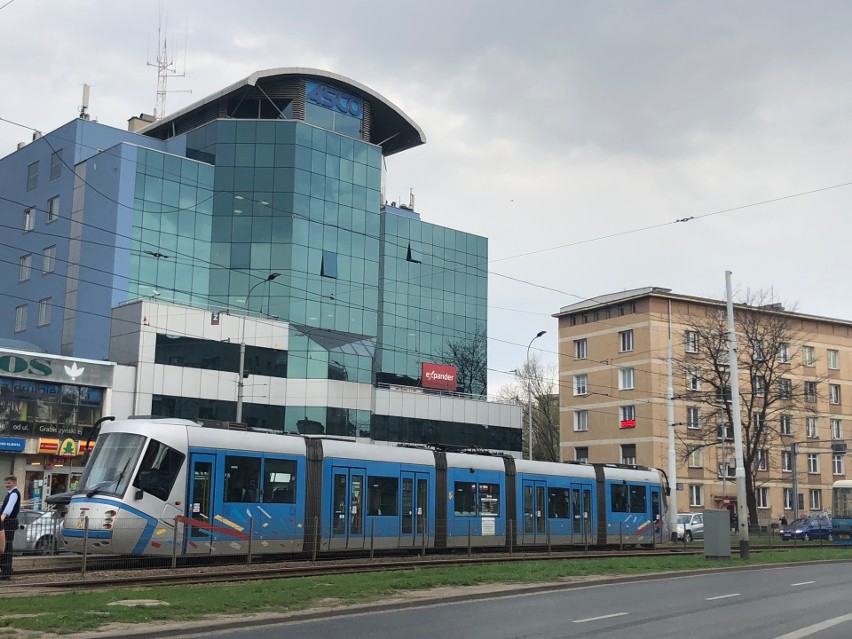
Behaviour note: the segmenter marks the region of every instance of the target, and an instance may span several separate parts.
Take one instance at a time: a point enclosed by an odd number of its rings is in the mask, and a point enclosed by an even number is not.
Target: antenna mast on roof
[[[166,96],[168,92],[167,87],[168,77],[185,77],[185,69],[186,65],[184,60],[184,72],[177,74],[174,60],[169,57],[168,44],[167,23],[165,26],[161,4],[158,28],[158,54],[155,62],[147,62],[148,66],[156,67],[158,74],[157,95],[154,113],[155,120],[162,119],[166,113]],[[191,90],[170,91],[191,93]]]
[[[83,84],[82,104],[80,108],[79,114],[79,118],[85,120],[89,120],[90,116],[88,112],[89,105],[90,87],[88,84]]]

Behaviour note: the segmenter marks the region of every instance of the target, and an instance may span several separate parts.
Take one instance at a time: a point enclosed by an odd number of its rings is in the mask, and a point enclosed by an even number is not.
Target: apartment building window
[[[685,352],[690,353],[698,353],[699,347],[699,335],[697,331],[691,331],[687,330],[684,337],[685,341]]]
[[[780,418],[780,431],[781,435],[793,436],[793,425],[792,415],[788,414],[781,414],[779,420]]]
[[[718,463],[718,478],[726,478],[731,479],[736,477],[736,465],[735,461],[727,461],[727,460],[723,463]]]
[[[817,511],[822,509],[821,490],[817,489],[810,489],[810,509],[813,511]]]
[[[810,346],[803,346],[802,349],[803,365],[810,367],[815,365],[815,351],[814,347]]]
[[[790,353],[789,344],[785,342],[781,342],[778,346],[777,357],[778,361],[782,363],[790,363]]]
[[[23,230],[24,232],[28,232],[33,230],[35,226],[35,210],[32,206],[24,209]]]
[[[787,399],[791,398],[792,394],[792,383],[790,379],[780,378],[778,381],[779,388],[778,391],[779,397],[783,399]]]
[[[716,400],[719,402],[730,403],[732,400],[732,393],[731,388],[728,384],[724,386],[720,386],[716,388]]]
[[[575,396],[586,395],[588,394],[588,374],[580,374],[574,376],[573,381],[573,390]]]
[[[621,463],[627,465],[636,465],[636,448],[635,444],[621,444]]]
[[[806,437],[811,438],[818,438],[818,416],[807,416],[806,419]]]
[[[766,419],[765,415],[761,413],[758,413],[753,416],[754,425],[755,423],[756,432],[762,432],[765,428]]]
[[[819,474],[820,470],[819,455],[815,453],[810,453],[807,455],[808,473],[811,474]]]
[[[806,402],[816,402],[817,394],[817,382],[811,381],[804,381],[804,398]]]
[[[845,453],[832,453],[832,469],[833,475],[845,475],[844,464]]]
[[[574,341],[575,349],[575,359],[587,359],[587,339],[579,339]]]
[[[700,407],[696,406],[688,406],[686,410],[687,412],[687,429],[701,429],[701,411]]]
[[[588,432],[588,410],[575,410],[574,413],[574,430],[577,432]]]
[[[687,390],[692,391],[701,391],[701,377],[699,371],[688,371],[687,374],[687,381],[686,379]]]
[[[58,149],[58,150],[51,154],[50,175],[50,180],[56,179],[61,175],[62,167],[62,149]]]
[[[26,330],[27,318],[27,304],[16,306],[15,325],[15,332],[20,332]]]
[[[730,424],[724,424],[720,423],[717,427],[717,440],[723,441],[733,441],[734,438],[733,433],[733,426]]]
[[[766,357],[764,351],[764,346],[763,342],[757,339],[751,341],[752,361],[757,363],[766,361]]]
[[[38,327],[49,325],[51,319],[52,305],[52,298],[44,298],[39,301],[38,318]]]
[[[56,245],[52,245],[44,249],[42,253],[42,275],[55,272],[56,249]]]
[[[764,449],[757,450],[757,470],[762,471],[768,471],[768,450]]]
[[[696,484],[689,484],[689,500],[690,506],[703,506],[703,486]]]
[[[830,404],[839,405],[841,402],[841,389],[840,385],[836,384],[829,384],[829,400]]]
[[[634,368],[620,368],[619,371],[619,390],[625,390],[634,389]]]
[[[793,494],[792,489],[784,488],[783,491],[783,501],[784,503],[783,508],[786,510],[791,510],[793,507]]]
[[[48,199],[47,206],[47,216],[46,220],[48,224],[55,221],[60,218],[60,196],[57,195]]]
[[[633,339],[633,330],[628,330],[626,331],[619,332],[620,346],[620,352],[624,352],[633,351],[634,346]]]
[[[24,282],[29,280],[31,275],[31,269],[32,255],[28,254],[20,257],[19,262],[19,282]]]
[[[29,191],[34,189],[38,186],[38,182],[39,162],[37,161],[28,166],[27,177],[27,183],[26,190]]]
[[[760,487],[757,490],[756,498],[757,496],[757,507],[760,509],[764,509],[769,508],[769,496],[767,487]]]
[[[589,463],[589,451],[588,447],[575,447],[575,461],[581,463]]]
[[[635,419],[635,406],[631,405],[626,406],[622,406],[619,408],[620,416],[620,428],[634,428],[636,424]]]
[[[839,350],[829,349],[827,351],[827,363],[829,369],[836,370],[840,368],[839,363]]]
[[[792,472],[792,453],[789,451],[781,451],[781,463],[782,471],[787,472]]]
[[[755,377],[753,380],[753,391],[755,396],[761,397],[765,396],[766,386],[765,379],[761,377]]]
[[[842,421],[839,419],[830,419],[831,439],[836,440],[843,440]]]
[[[703,468],[703,448],[697,446],[695,447],[691,447],[688,464],[692,468]]]

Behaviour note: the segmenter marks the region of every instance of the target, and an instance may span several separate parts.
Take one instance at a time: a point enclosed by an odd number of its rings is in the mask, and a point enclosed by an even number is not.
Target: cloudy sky
[[[258,70],[294,66],[317,67],[345,75],[373,88],[403,109],[426,132],[427,145],[387,159],[387,199],[406,201],[411,187],[424,220],[487,236],[490,240],[489,383],[493,393],[524,360],[528,341],[541,329],[549,332],[535,343],[545,360],[556,362],[556,320],[551,317],[560,307],[601,294],[652,285],[691,295],[723,297],[725,270],[732,270],[735,290],[774,289],[775,298],[808,313],[852,319],[849,203],[852,198],[852,40],[852,2],[697,2],[533,0],[525,3],[470,0],[325,2],[185,0],[118,2],[86,0],[0,0],[0,82],[4,95],[0,117],[48,132],[76,116],[84,82],[92,85],[90,113],[101,122],[123,128],[130,115],[154,112],[157,72],[145,62],[155,60],[160,10],[167,15],[169,40],[186,77],[170,80],[166,109],[170,113]],[[0,120],[0,156],[10,152],[31,133]]]

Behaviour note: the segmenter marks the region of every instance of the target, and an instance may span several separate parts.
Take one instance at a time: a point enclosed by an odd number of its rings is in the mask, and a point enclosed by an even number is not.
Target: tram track
[[[351,574],[536,561],[574,560],[579,561],[606,558],[661,557],[703,555],[703,547],[684,547],[680,545],[667,548],[618,550],[570,550],[491,552],[475,554],[401,555],[323,557],[318,562],[301,559],[272,560],[266,557],[256,557],[252,564],[244,558],[239,564],[234,557],[227,563],[207,564],[180,562],[173,568],[169,559],[155,560],[149,558],[105,557],[89,558],[84,572],[81,557],[75,555],[63,556],[18,558],[14,580],[0,584],[0,597],[34,591],[57,594],[73,591],[179,585],[222,584],[241,582],[323,576],[335,574]],[[779,546],[753,547],[752,552],[788,550]]]

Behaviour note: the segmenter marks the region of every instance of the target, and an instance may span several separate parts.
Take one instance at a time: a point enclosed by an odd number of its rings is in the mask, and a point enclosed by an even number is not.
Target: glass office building
[[[43,149],[45,172],[62,140],[98,139],[98,144],[77,144],[67,157],[69,220],[84,231],[75,237],[72,228],[56,248],[57,282],[52,330],[17,316],[16,325],[0,325],[0,332],[64,355],[101,359],[111,357],[107,324],[110,309],[145,299],[287,323],[286,350],[247,345],[248,372],[278,378],[363,384],[373,388],[419,389],[423,364],[446,364],[450,346],[473,342],[487,331],[487,239],[426,222],[410,207],[383,202],[382,175],[385,158],[425,143],[423,132],[406,114],[374,90],[337,74],[307,69],[276,69],[252,75],[172,115],[127,133],[84,120],[69,124],[74,132],[33,143],[27,154]],[[371,437],[381,428],[385,440],[428,441],[435,433],[462,432],[463,419],[429,419],[400,414],[379,420],[371,408],[342,401],[253,401],[248,397],[242,414],[250,425],[299,432]],[[184,334],[157,336],[153,361],[162,366],[188,366],[233,373],[240,342],[214,343]],[[234,419],[231,399],[189,397],[174,388],[151,396],[151,412],[194,418]],[[481,422],[458,443],[520,451],[519,429]],[[458,391],[485,400],[484,376],[462,380]],[[41,299],[28,285],[14,289],[19,299]],[[20,178],[29,188],[31,161]],[[86,250],[96,235],[102,249]]]

